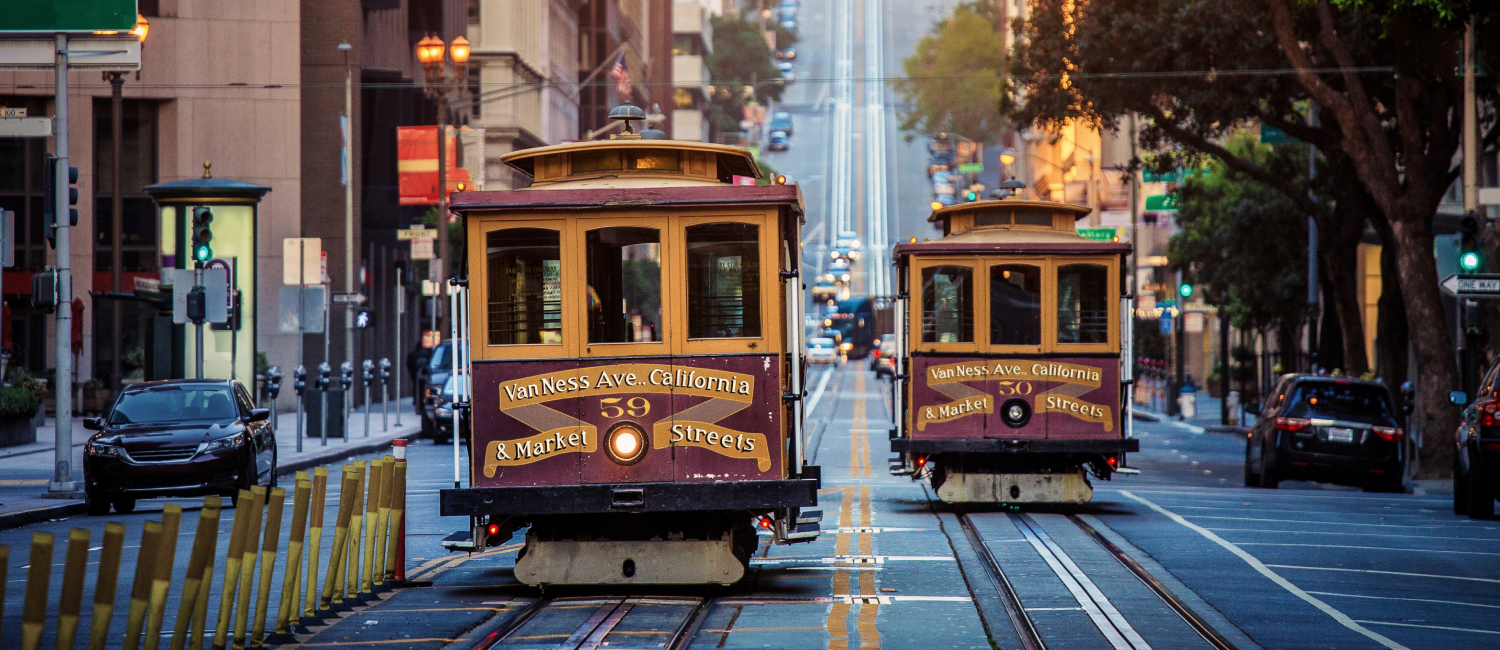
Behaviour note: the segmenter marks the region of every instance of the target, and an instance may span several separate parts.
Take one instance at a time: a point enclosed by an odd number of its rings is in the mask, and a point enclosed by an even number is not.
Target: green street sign
[[[1291,137],[1279,128],[1268,126],[1262,123],[1260,126],[1260,140],[1262,144],[1272,145],[1285,144],[1291,144],[1299,142],[1296,138]]]
[[[137,16],[137,0],[22,0],[17,2],[10,2],[5,10],[0,12],[0,32],[64,32],[127,31],[135,27]]]
[[[979,173],[983,172],[984,167],[982,163],[966,163],[958,165],[957,171],[961,173]]]
[[[1174,211],[1178,210],[1178,196],[1175,194],[1164,194],[1162,195],[1151,195],[1146,197],[1145,206],[1145,211]]]
[[[1172,170],[1168,172],[1160,173],[1149,170],[1143,170],[1143,182],[1175,182],[1180,180],[1180,170]]]
[[[1077,234],[1087,239],[1105,242],[1114,242],[1117,233],[1114,228],[1077,228]]]

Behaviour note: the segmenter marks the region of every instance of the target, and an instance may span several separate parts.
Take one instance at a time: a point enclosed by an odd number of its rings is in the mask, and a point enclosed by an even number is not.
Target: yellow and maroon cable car
[[[902,351],[897,376],[900,405],[892,442],[892,473],[929,477],[937,495],[946,502],[1086,502],[1093,496],[1086,471],[1104,480],[1125,469],[1125,453],[1138,450],[1139,442],[1129,436],[1129,355],[1121,352],[1130,340],[1131,304],[1124,282],[1129,244],[1089,240],[1076,233],[1075,222],[1090,211],[1080,205],[1009,198],[959,204],[934,211],[928,221],[942,224],[943,238],[899,244],[894,250],[900,285],[898,348]]]
[[[441,491],[441,514],[471,516],[470,547],[497,544],[529,526],[514,574],[525,584],[736,583],[757,543],[756,526],[773,528],[778,543],[816,538],[820,513],[800,509],[816,504],[819,468],[802,464],[800,442],[802,381],[799,247],[802,201],[798,185],[737,186],[733,177],[759,177],[760,171],[747,149],[642,137],[628,129],[615,139],[513,151],[501,159],[534,181],[525,190],[455,193],[451,210],[464,218],[467,256],[467,334],[471,384],[470,488]]]

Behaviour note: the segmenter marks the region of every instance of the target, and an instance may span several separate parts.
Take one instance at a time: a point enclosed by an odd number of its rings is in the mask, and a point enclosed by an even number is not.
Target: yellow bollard
[[[235,516],[232,525],[225,570],[224,584],[220,597],[220,605],[212,648],[219,650],[226,646],[229,628],[236,600],[236,593],[240,584],[242,553],[244,547],[245,531],[249,524],[254,497],[250,490],[240,490],[235,503]]]
[[[47,613],[47,599],[50,581],[52,559],[55,539],[53,533],[33,532],[32,539],[30,561],[22,613],[22,650],[39,650]]]
[[[258,555],[263,516],[268,494],[267,488],[263,486],[256,486],[251,488],[252,496],[252,509],[248,513],[248,524],[244,531],[245,537],[241,551],[240,576],[239,580],[240,588],[236,596],[235,613],[231,636],[231,647],[239,650],[243,648],[248,625],[252,592],[254,588],[255,570]]]
[[[174,624],[169,650],[182,650],[187,639],[196,608],[206,608],[206,599],[203,595],[204,569],[213,552],[210,538],[215,535],[219,524],[221,498],[216,496],[205,497],[203,508],[199,512],[196,531],[181,595],[181,600]]]
[[[387,552],[386,548],[388,539],[387,528],[389,523],[390,509],[392,494],[393,472],[395,461],[392,456],[385,456],[382,460],[382,464],[380,497],[378,507],[375,543],[376,547],[374,565],[372,590],[385,591],[386,559]]]
[[[275,488],[271,490],[263,542],[261,546],[260,573],[254,613],[248,645],[252,647],[262,647],[269,602],[269,594],[278,551],[282,517],[286,491],[284,488]]]
[[[196,595],[193,600],[186,636],[188,650],[201,650],[205,638],[208,608],[211,590],[217,544],[222,523],[222,498],[217,496],[205,497],[205,507],[213,509],[215,521],[207,528],[199,530],[206,532],[204,562],[199,577]]]
[[[153,577],[148,595],[148,616],[145,632],[144,650],[157,650],[159,646],[160,636],[166,602],[175,563],[176,546],[178,542],[182,511],[182,505],[171,503],[164,506],[162,518],[162,530],[154,568]]]
[[[378,520],[378,511],[382,492],[381,479],[384,473],[384,461],[379,458],[370,462],[368,488],[364,518],[365,528],[362,558],[360,564],[360,594],[373,596],[373,572],[376,532]]]
[[[65,568],[58,612],[59,622],[57,636],[57,650],[73,650],[80,615],[82,596],[86,574],[87,556],[91,534],[88,529],[75,529],[69,530],[69,540],[66,555]],[[0,577],[0,585],[4,584]]]
[[[127,650],[137,650],[147,614],[152,580],[155,574],[154,566],[157,555],[156,549],[161,542],[162,523],[148,520],[144,525],[127,615],[127,626],[123,647]]]
[[[291,524],[284,576],[274,633],[278,639],[284,639],[289,633],[290,619],[295,609],[300,615],[300,603],[298,598],[304,535],[305,535],[310,495],[313,485],[305,471],[296,472],[293,514]]]
[[[353,505],[352,494],[355,489],[355,475],[351,466],[346,465],[342,473],[339,500],[339,509],[336,515],[334,540],[329,563],[329,569],[325,577],[320,603],[320,610],[343,609],[343,602],[341,580],[343,564],[346,554],[349,521]]]
[[[357,597],[359,577],[358,568],[360,556],[360,544],[363,532],[363,503],[366,469],[364,461],[354,462],[355,479],[353,491],[351,495],[351,513],[344,562],[344,569],[341,573],[338,588],[345,601],[356,601],[352,604],[363,604]]]
[[[115,603],[119,571],[123,549],[125,525],[115,522],[106,523],[94,595],[89,650],[104,650]],[[4,564],[4,558],[0,555],[0,564]]]
[[[310,624],[316,612],[318,603],[318,564],[321,559],[321,542],[326,509],[327,469],[320,466],[313,471],[313,493],[311,498],[310,511],[309,541],[305,548],[307,559],[307,576],[301,614],[304,619],[301,623]]]
[[[387,557],[385,565],[388,578],[394,582],[404,579],[404,570],[397,572],[398,562],[404,564],[405,558],[401,556],[403,549],[403,541],[400,536],[403,528],[407,464],[404,459],[394,462],[391,506],[391,512],[388,527]]]

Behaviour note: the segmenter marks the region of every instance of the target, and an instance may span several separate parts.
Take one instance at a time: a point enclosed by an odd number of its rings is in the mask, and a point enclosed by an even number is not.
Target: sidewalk
[[[34,522],[78,515],[85,512],[83,500],[41,498],[54,472],[54,420],[49,417],[38,431],[38,443],[0,449],[0,529],[12,528]],[[296,451],[296,411],[278,414],[276,422],[277,435],[278,475],[288,476],[298,471],[387,448],[392,440],[399,438],[413,439],[420,434],[420,423],[408,399],[401,408],[402,427],[395,426],[396,405],[392,404],[389,430],[383,430],[378,403],[371,409],[369,437],[365,437],[365,421],[363,410],[356,410],[348,422],[349,440],[330,438],[325,447],[318,438],[303,440],[303,452]],[[90,433],[82,427],[78,417],[74,419],[71,468],[74,480],[82,481],[82,448]]]
[[[1210,396],[1205,390],[1196,393],[1196,407],[1194,416],[1190,418],[1169,417],[1164,413],[1154,410],[1140,404],[1136,404],[1133,411],[1138,419],[1161,422],[1162,421],[1178,422],[1186,426],[1214,433],[1222,433],[1243,434],[1246,430],[1237,423],[1227,426],[1221,424],[1221,400]]]

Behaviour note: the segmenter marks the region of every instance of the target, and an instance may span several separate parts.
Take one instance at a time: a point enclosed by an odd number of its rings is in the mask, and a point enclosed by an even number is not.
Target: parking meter
[[[354,369],[352,362],[346,361],[341,363],[340,368],[341,376],[339,380],[340,387],[345,390],[349,389],[352,384]]]
[[[266,372],[266,391],[270,399],[274,401],[279,396],[279,392],[281,388],[282,376],[281,372],[277,366],[270,366]]]
[[[305,392],[307,387],[306,382],[306,370],[304,366],[299,364],[294,371],[294,380],[293,387],[296,394],[300,398]]]
[[[388,358],[382,358],[379,362],[379,377],[383,384],[389,381],[391,377],[391,373],[390,371],[392,364]]]
[[[330,376],[332,371],[331,367],[327,362],[319,363],[319,377],[316,383],[318,389],[325,392],[329,389],[331,382]]]
[[[362,381],[367,385],[374,381],[374,361],[367,359],[362,362]]]

